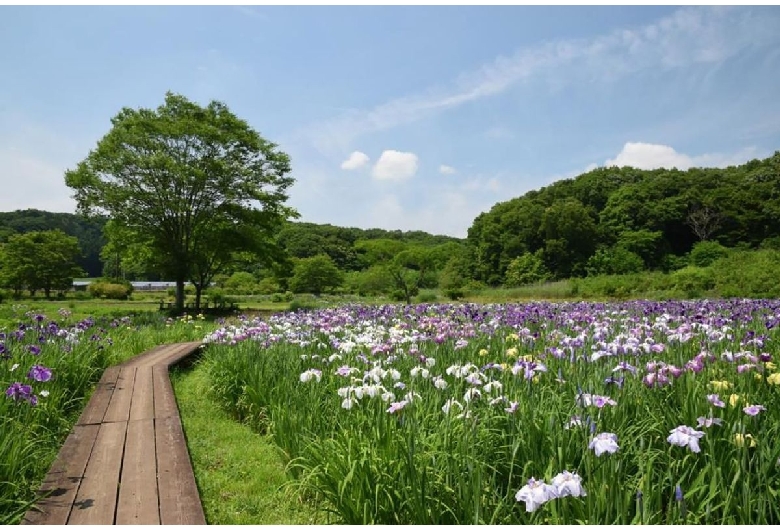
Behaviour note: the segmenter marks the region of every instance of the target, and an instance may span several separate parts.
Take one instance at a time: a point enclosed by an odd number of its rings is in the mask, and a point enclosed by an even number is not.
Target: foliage
[[[600,248],[589,258],[586,265],[586,269],[589,276],[637,273],[642,271],[644,267],[644,262],[640,256],[620,245],[609,248]]]
[[[9,212],[0,212],[0,243],[4,242],[12,235],[18,233],[38,232],[54,230],[60,230],[69,236],[77,238],[81,252],[76,259],[76,264],[90,277],[96,277],[102,275],[102,270],[100,252],[105,242],[102,231],[107,219],[100,217],[90,219],[77,215],[68,213],[50,212],[32,209]]]
[[[296,293],[301,293],[306,292],[318,295],[326,291],[334,289],[342,285],[343,281],[343,274],[336,266],[332,259],[326,253],[309,258],[299,259],[295,264],[293,276],[289,283],[292,291]]]
[[[556,279],[581,275],[597,248],[621,248],[642,257],[644,269],[670,271],[681,267],[681,261],[699,241],[716,241],[730,249],[742,244],[753,250],[764,242],[780,235],[780,151],[771,157],[728,168],[692,168],[686,171],[671,169],[643,170],[627,167],[600,168],[571,179],[563,180],[494,206],[491,210],[477,216],[468,232],[467,244],[470,251],[473,278],[491,285],[503,284],[509,262],[522,255],[542,250],[545,263]]]
[[[414,247],[398,253],[386,269],[393,281],[395,289],[391,293],[393,299],[411,304],[411,298],[419,293],[420,289],[432,285],[426,282],[433,271],[434,263],[433,258],[428,250],[420,247]]]
[[[514,259],[507,268],[505,285],[508,287],[514,287],[546,281],[550,278],[550,274],[546,267],[542,258],[542,252],[538,251],[535,253],[528,252]]]
[[[729,249],[717,242],[713,241],[706,241],[702,241],[694,244],[689,256],[691,265],[698,267],[706,267],[711,265],[719,259],[726,257],[730,253]]]
[[[715,287],[715,281],[712,269],[695,266],[689,266],[671,273],[671,278],[672,288],[684,294],[685,298],[696,298],[704,296]]]
[[[716,292],[725,297],[780,298],[780,283],[778,279],[778,271],[780,271],[780,251],[766,250],[761,250],[750,252],[735,252],[713,264]]]
[[[91,295],[97,298],[120,300],[127,300],[132,291],[132,287],[122,284],[113,283],[98,281],[100,282],[91,282],[87,289]]]
[[[167,93],[164,104],[157,109],[124,109],[112,119],[112,128],[76,169],[66,172],[66,184],[74,190],[80,213],[106,213],[118,227],[133,233],[132,245],[150,248],[154,267],[177,282],[176,304],[181,311],[184,301],[183,283],[190,278],[197,287],[197,297],[210,279],[231,261],[231,252],[243,251],[256,252],[267,247],[271,232],[295,212],[284,205],[286,190],[294,181],[286,175],[290,170],[289,158],[230,111],[224,104],[213,101],[203,108],[181,96]],[[259,202],[263,209],[255,209],[252,202]]]
[[[75,263],[80,253],[77,239],[59,230],[40,231],[11,235],[0,250],[0,281],[18,293],[23,289],[27,289],[32,294],[42,289],[48,299],[53,290],[60,291],[71,289],[73,280],[81,271]]]
[[[224,281],[223,288],[234,294],[253,294],[257,289],[257,280],[251,273],[240,271],[234,273]]]

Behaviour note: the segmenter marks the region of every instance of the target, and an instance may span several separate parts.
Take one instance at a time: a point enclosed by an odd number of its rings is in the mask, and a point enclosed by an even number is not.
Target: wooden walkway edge
[[[200,348],[200,341],[160,346],[105,370],[93,394],[42,483],[40,494],[47,496],[26,514],[21,524],[168,524],[181,525],[206,524],[168,371],[171,367]]]

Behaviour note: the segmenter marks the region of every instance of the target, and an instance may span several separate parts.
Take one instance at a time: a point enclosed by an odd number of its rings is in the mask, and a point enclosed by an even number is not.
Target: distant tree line
[[[269,294],[291,292],[325,293],[335,291],[372,295],[385,294],[407,303],[423,289],[438,287],[456,299],[470,286],[517,286],[565,278],[636,273],[646,271],[674,272],[689,265],[705,267],[735,250],[780,249],[780,151],[769,158],[722,169],[657,170],[647,171],[624,167],[599,168],[496,205],[473,220],[466,239],[409,231],[352,228],[292,221],[282,222],[264,247],[251,253],[235,253],[213,278],[218,286],[214,295],[237,293]],[[77,215],[26,210],[0,214],[0,282],[8,289],[50,290],[65,284],[63,277],[41,284],[42,270],[58,259],[71,260],[62,271],[133,280],[162,279],[142,246],[132,244],[135,236],[102,219],[88,220]],[[234,229],[226,226],[215,241],[221,244]],[[272,255],[273,259],[258,259],[258,252]],[[56,229],[58,234],[39,235]],[[202,254],[204,259],[221,254]],[[34,254],[27,250],[38,244]],[[51,252],[40,249],[49,245]]]

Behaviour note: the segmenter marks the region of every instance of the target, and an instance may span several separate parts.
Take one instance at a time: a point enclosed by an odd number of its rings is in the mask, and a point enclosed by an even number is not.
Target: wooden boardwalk
[[[42,484],[41,493],[48,496],[26,514],[22,524],[174,524],[179,525],[206,524],[185,441],[179,414],[168,373],[169,367],[191,354],[201,345],[200,341],[159,346],[124,363],[107,369]]]

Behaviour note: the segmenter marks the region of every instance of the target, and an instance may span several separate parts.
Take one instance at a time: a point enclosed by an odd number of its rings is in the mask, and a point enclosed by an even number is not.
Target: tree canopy
[[[39,290],[43,290],[48,299],[53,290],[61,291],[70,289],[74,277],[83,271],[75,264],[80,252],[77,239],[59,230],[46,230],[11,235],[0,249],[0,282],[14,290],[18,294],[23,289],[28,289],[32,295]]]
[[[74,190],[79,212],[87,215],[104,214],[113,221],[116,233],[132,234],[133,240],[126,246],[144,246],[150,250],[153,267],[177,282],[176,304],[180,310],[184,305],[184,281],[189,279],[201,287],[233,258],[235,252],[262,252],[268,249],[273,235],[287,218],[298,216],[296,212],[285,205],[287,190],[292,183],[289,157],[230,111],[225,104],[213,100],[204,108],[180,95],[167,93],[164,104],[156,109],[123,109],[111,120],[112,128],[76,168],[65,173],[66,184]]]

